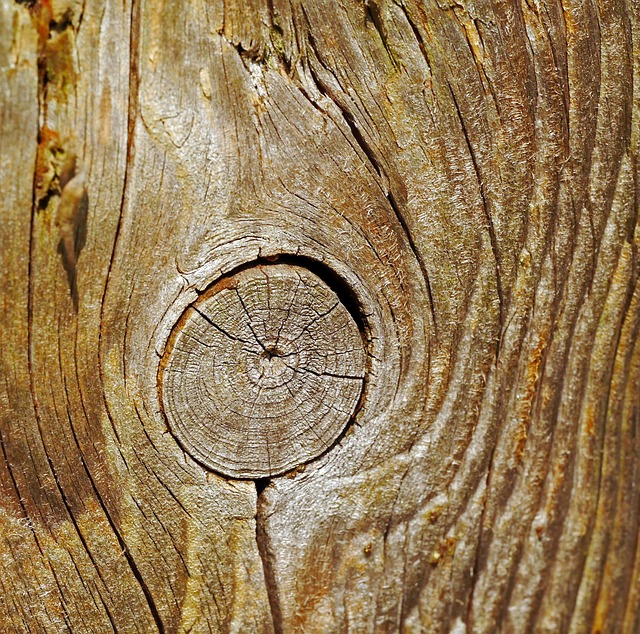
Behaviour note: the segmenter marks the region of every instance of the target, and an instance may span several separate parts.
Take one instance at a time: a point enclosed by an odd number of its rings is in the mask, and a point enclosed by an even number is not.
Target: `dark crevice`
[[[63,187],[57,213],[57,222],[59,226],[60,238],[57,251],[61,257],[62,263],[66,273],[70,294],[75,312],[77,313],[79,301],[77,281],[77,261],[86,242],[88,209],[89,203],[88,195],[85,187],[81,183]]]
[[[259,497],[269,484],[270,482],[270,478],[256,478],[254,481],[256,486],[256,490]]]
[[[409,245],[419,266],[425,282],[429,304],[430,311],[433,321],[434,334],[437,338],[437,321],[434,306],[432,290],[429,275],[423,260],[415,244],[410,230],[403,215],[400,210],[398,205],[391,191],[388,191],[387,198],[392,209],[405,234]]]
[[[340,102],[334,95],[332,90],[328,87],[310,66],[311,75],[320,92],[334,103],[338,109],[358,146],[366,157],[378,176],[382,176],[382,170],[376,157],[375,153],[358,128],[357,123],[354,117]]]
[[[343,107],[338,102],[334,100],[339,109],[355,140],[375,170],[379,177],[382,175],[382,171],[376,158],[374,151],[364,138],[357,126],[355,119],[352,114]]]
[[[105,380],[102,359],[102,341],[104,325],[104,315],[108,291],[118,247],[120,241],[124,215],[128,194],[131,167],[135,156],[135,141],[134,136],[139,107],[139,58],[140,22],[140,8],[138,0],[132,0],[131,7],[129,49],[129,73],[126,152],[124,167],[123,183],[118,218],[109,261],[108,269],[100,304],[100,329],[98,335],[98,342],[99,374],[101,385],[104,386]],[[121,443],[120,435],[114,423],[107,399],[102,388],[104,406],[116,439]]]
[[[305,87],[301,84],[296,84],[299,91],[304,97],[321,115],[326,117],[327,113],[313,97],[309,93]]]
[[[140,586],[147,601],[151,613],[161,634],[165,632],[164,626],[152,596],[129,551],[102,496],[86,462],[82,454],[81,447],[71,417],[71,413],[67,406],[68,423],[74,439],[75,444],[79,452],[80,461],[103,513],[118,542],[120,548],[125,556],[133,574]],[[81,541],[99,577],[104,582],[99,568],[77,523],[70,505],[67,499],[62,486],[59,482],[52,460],[47,456],[50,467],[64,504]],[[69,396],[65,380],[64,385],[67,402],[69,404]]]
[[[633,212],[629,217],[626,227],[626,240],[630,244],[635,257],[637,246],[634,239],[635,232],[640,216],[640,162],[636,154],[630,153],[630,159],[632,167],[631,171],[634,191]]]
[[[422,55],[430,72],[431,70],[431,66],[427,52],[424,40],[417,26],[410,16],[404,3],[399,2],[395,5],[400,8],[404,15],[410,27],[417,42]]]
[[[265,62],[264,52],[262,51],[259,43],[256,43],[249,48],[244,48],[241,42],[232,41],[225,38],[225,39],[237,52],[243,62],[248,61],[259,64],[264,64]]]
[[[130,179],[130,171],[133,163],[135,151],[135,128],[139,107],[138,91],[139,87],[139,51],[140,29],[140,3],[136,0],[132,0],[131,6],[129,48],[130,61],[129,76],[129,87],[127,121],[127,140],[122,192],[119,213],[107,275],[101,301],[100,326],[98,352],[101,384],[105,382],[102,360],[101,348],[104,323],[104,313],[110,280],[113,274],[113,268],[121,235]],[[154,598],[122,536],[103,506],[106,516],[120,546],[130,569],[144,595],[153,619],[160,634],[164,634],[165,628]],[[110,422],[116,436],[119,439],[107,401],[102,389],[105,408]],[[102,506],[103,501],[99,498]]]
[[[400,66],[394,56],[387,40],[387,34],[384,26],[383,19],[380,8],[376,3],[371,0],[365,0],[365,10],[366,16],[378,33],[381,41],[394,67],[398,69]]]
[[[335,294],[351,315],[364,338],[369,332],[368,326],[363,318],[363,310],[359,300],[347,281],[323,262],[306,256],[287,254],[280,254],[275,256],[259,257],[255,260],[247,262],[226,272],[198,296],[203,297],[213,286],[220,284],[222,280],[228,279],[247,269],[257,266],[266,266],[282,264],[304,268],[310,271],[323,281]],[[197,304],[198,298],[191,306]],[[201,313],[203,317],[209,321],[207,317]]]
[[[295,266],[302,266],[313,273],[330,287],[350,314],[364,338],[369,329],[362,316],[363,310],[361,305],[356,295],[348,283],[338,274],[332,269],[325,264],[317,260],[302,256],[293,256],[283,255],[277,260],[281,263],[288,264]]]
[[[313,80],[320,92],[334,103],[339,110],[355,141],[379,177],[383,176],[384,170],[377,158],[373,149],[360,131],[353,115],[338,100],[329,86],[327,86],[310,65],[309,69]],[[403,215],[400,210],[392,193],[389,191],[386,195],[393,210],[406,236],[410,247],[419,266],[426,285],[430,311],[432,316],[434,331],[437,337],[437,322],[434,307],[432,290],[429,275],[423,260],[418,251]],[[366,9],[369,16],[377,30],[381,32],[381,19],[379,8],[372,4],[367,4]],[[410,23],[425,59],[428,62],[423,40],[414,24],[410,20]],[[322,64],[312,36],[309,32],[309,42],[320,64]],[[386,47],[386,42],[383,37],[383,42]]]
[[[282,634],[284,630],[276,574],[273,563],[273,554],[268,533],[266,528],[267,510],[268,503],[265,497],[266,488],[270,482],[269,478],[255,479],[257,496],[256,509],[256,540],[258,552],[262,563],[266,590],[270,607],[274,634]]]
[[[105,601],[100,593],[98,593],[98,597],[107,615],[107,617],[111,625],[113,632],[117,634],[118,630],[115,619]]]
[[[115,536],[122,552],[134,577],[141,589],[145,597],[151,614],[160,634],[164,634],[166,630],[152,594],[144,579],[142,574],[137,566],[133,557],[117,527],[110,516],[102,498],[96,491],[98,501]]]
[[[60,498],[70,520],[91,564],[97,573],[98,577],[102,579],[100,573],[98,565],[94,558],[86,540],[77,522],[76,518],[72,509],[72,505],[68,498],[60,481],[52,459],[47,451],[45,446],[45,456],[56,487],[60,496]],[[95,598],[91,592],[86,587],[84,578],[74,561],[74,565],[78,578],[85,587],[87,592],[96,606]],[[43,444],[44,446],[44,439],[40,425],[38,425]]]
[[[332,89],[325,83],[315,70],[312,64],[309,64],[309,70],[313,81],[321,94],[328,98],[336,105],[358,146],[365,155],[379,177],[383,173],[373,150],[358,128],[357,123],[351,112],[343,105],[342,105]],[[326,68],[321,59],[314,38],[309,30],[308,36],[310,48],[312,49],[319,64]]]
[[[60,596],[60,604],[62,608],[62,613],[65,624],[67,627],[68,632],[73,632],[73,627],[71,622],[69,618],[70,611],[70,607],[65,600],[63,587],[57,574],[54,567],[51,565],[49,569],[51,571],[52,575]],[[29,632],[29,627],[24,631]]]
[[[498,296],[500,308],[500,324],[505,324],[504,316],[505,306],[500,269],[501,263],[495,230],[491,216],[481,173],[474,148],[469,137],[463,116],[453,89],[450,85],[449,90],[461,127],[461,128],[477,180],[485,217],[486,225],[489,235],[491,247],[495,262],[496,274],[496,288]],[[498,356],[499,350],[496,350],[496,357]]]
[[[72,22],[73,12],[71,8],[68,8],[61,17],[59,21],[52,19],[49,24],[49,32],[61,33],[69,27],[73,27]]]
[[[4,462],[16,496],[16,498],[22,510],[25,519],[29,520],[29,515],[25,506],[24,500],[20,494],[19,488],[13,472],[12,466],[7,453],[2,431],[0,427],[0,448]],[[27,521],[27,524],[33,534],[34,531],[31,523]]]

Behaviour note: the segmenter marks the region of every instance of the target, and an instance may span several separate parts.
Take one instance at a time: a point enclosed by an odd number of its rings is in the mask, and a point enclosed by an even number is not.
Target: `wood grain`
[[[0,620],[12,632],[545,632],[634,634],[640,630],[640,306],[639,261],[640,5],[637,0],[278,0],[222,1],[0,0],[1,267],[0,432]],[[275,262],[332,272],[328,287],[361,322],[367,379],[353,421],[332,446],[302,469],[255,481],[221,476],[178,437],[157,389],[161,360],[172,357],[175,328],[219,280]]]

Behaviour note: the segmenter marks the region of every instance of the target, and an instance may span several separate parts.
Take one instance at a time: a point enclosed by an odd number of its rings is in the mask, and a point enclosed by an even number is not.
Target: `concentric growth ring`
[[[160,375],[162,405],[172,432],[190,455],[211,469],[235,478],[261,478],[280,474],[316,457],[328,449],[344,429],[355,410],[363,389],[365,369],[365,351],[361,335],[353,318],[334,291],[314,273],[300,266],[288,264],[254,265],[218,282],[185,311],[172,333],[162,361]]]

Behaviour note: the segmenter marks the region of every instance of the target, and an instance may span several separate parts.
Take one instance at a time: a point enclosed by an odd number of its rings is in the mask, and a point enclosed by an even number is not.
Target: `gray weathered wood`
[[[638,0],[201,0],[166,2],[147,0],[0,0],[1,341],[0,346],[0,621],[10,632],[615,632],[634,634],[640,630],[640,304],[639,263],[640,5]],[[164,413],[157,383],[181,319],[219,281],[263,265],[325,272],[329,288],[361,323],[366,351],[364,390],[345,434],[304,468],[257,481],[222,476],[178,436]]]
[[[281,474],[302,465],[327,450],[345,429],[361,397],[365,367],[365,353],[362,337],[354,320],[332,290],[317,276],[304,268],[283,264],[252,267],[222,279],[190,306],[176,326],[160,366],[161,398],[169,424],[188,453],[211,469],[235,478],[263,478]]]

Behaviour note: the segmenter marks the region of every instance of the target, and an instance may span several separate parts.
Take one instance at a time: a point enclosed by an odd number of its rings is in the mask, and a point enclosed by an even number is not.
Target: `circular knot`
[[[219,281],[186,310],[171,334],[160,368],[161,402],[171,430],[187,452],[207,467],[231,477],[246,478],[263,478],[283,473],[320,455],[335,442],[353,415],[363,390],[365,369],[365,352],[362,337],[354,319],[333,290],[312,271],[292,264],[254,265]]]

